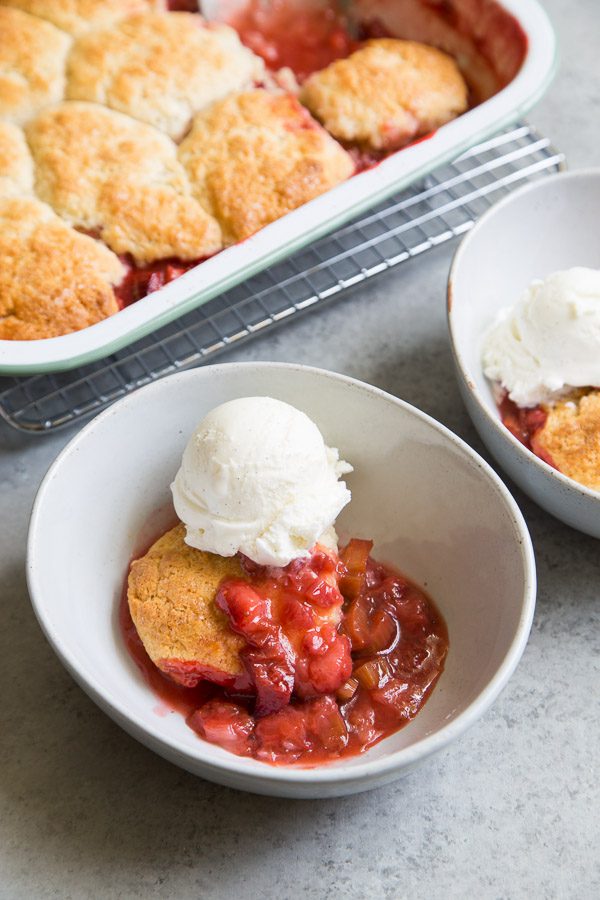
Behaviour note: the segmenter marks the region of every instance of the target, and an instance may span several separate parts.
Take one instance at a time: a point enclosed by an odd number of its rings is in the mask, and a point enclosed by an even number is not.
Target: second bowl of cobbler
[[[598,239],[598,210],[600,206],[600,169],[554,175],[526,186],[493,207],[464,240],[456,254],[449,279],[448,298],[449,327],[460,389],[474,424],[488,448],[512,479],[542,507],[570,526],[600,538],[600,243]]]

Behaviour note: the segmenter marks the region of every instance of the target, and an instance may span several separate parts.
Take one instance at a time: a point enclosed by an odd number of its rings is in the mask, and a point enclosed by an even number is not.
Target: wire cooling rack
[[[309,311],[317,309],[361,283],[467,231],[494,202],[522,182],[560,170],[565,158],[529,124],[519,124],[476,146],[410,190],[399,193],[351,223],[124,350],[104,360],[71,372],[20,378],[0,378],[0,415],[12,426],[25,432],[48,432],[91,415],[139,387],[177,371],[205,363],[230,347]]]

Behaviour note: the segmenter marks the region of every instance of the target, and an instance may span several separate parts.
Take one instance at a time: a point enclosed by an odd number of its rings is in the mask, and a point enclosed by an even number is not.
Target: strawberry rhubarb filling
[[[173,664],[159,669],[147,655],[130,615],[124,593],[120,621],[125,644],[148,683],[169,709],[178,710],[199,737],[239,755],[274,764],[318,764],[361,753],[408,723],[423,707],[443,670],[449,639],[443,618],[427,595],[395,570],[370,558],[371,541],[351,540],[338,557],[317,548],[307,561],[296,560],[283,568],[261,567],[241,558],[246,580],[226,579],[220,585],[214,602],[225,614],[230,628],[247,641],[241,655],[247,679],[230,686],[218,671]]]

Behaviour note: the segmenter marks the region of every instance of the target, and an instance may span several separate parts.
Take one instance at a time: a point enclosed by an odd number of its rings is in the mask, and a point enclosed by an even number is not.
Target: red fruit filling
[[[288,0],[271,0],[266,4],[260,0],[252,0],[228,22],[235,28],[244,44],[261,56],[270,70],[290,67],[300,82],[310,74],[324,68],[336,59],[347,56],[361,45],[350,36],[346,19],[335,3],[325,8],[310,4],[303,8],[301,3]]]
[[[505,392],[498,405],[501,419],[506,428],[527,448],[553,468],[557,468],[551,456],[540,446],[536,439],[537,432],[543,427],[547,419],[547,411],[541,406],[526,408],[519,407]]]
[[[405,725],[419,712],[442,672],[448,647],[447,627],[431,600],[404,576],[370,558],[371,541],[352,540],[342,552],[339,561],[318,546],[309,558],[298,560],[281,569],[258,566],[242,557],[241,562],[251,582],[229,579],[222,583],[215,601],[228,617],[231,628],[248,642],[241,655],[248,678],[235,684],[202,682],[193,687],[185,687],[187,677],[199,674],[193,664],[172,662],[173,681],[149,660],[131,620],[125,592],[121,609],[121,625],[129,651],[154,690],[174,708],[184,713],[190,727],[201,737],[236,754],[253,757],[268,763],[313,765],[360,753]]]
[[[174,259],[161,260],[146,266],[136,266],[130,257],[121,257],[122,261],[127,268],[126,274],[122,281],[115,289],[117,301],[121,309],[126,307],[168,284],[203,260],[197,260],[189,262]]]

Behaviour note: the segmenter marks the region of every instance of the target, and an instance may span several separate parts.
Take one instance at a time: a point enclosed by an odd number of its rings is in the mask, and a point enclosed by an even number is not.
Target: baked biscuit
[[[545,423],[532,437],[532,449],[544,458],[549,458],[559,471],[576,481],[596,491],[600,491],[600,390],[592,390],[586,393],[579,391],[569,398],[547,409],[547,418]]]
[[[375,150],[394,150],[437,128],[467,109],[467,86],[454,60],[439,50],[419,43],[385,38],[368,41],[364,47],[344,59],[338,60],[305,80],[299,98],[334,137]]]
[[[33,198],[0,198],[0,339],[28,340],[52,337],[84,328],[116,312],[118,307],[112,286],[121,281],[125,271],[117,256],[97,241],[70,228],[45,204]]]
[[[188,127],[194,112],[235,90],[247,87],[263,75],[264,62],[241,43],[236,32],[225,24],[207,24],[197,15],[181,12],[161,14],[148,14],[131,17],[109,28],[89,33],[76,42],[69,60],[67,96],[71,99],[98,102],[142,120],[166,132],[175,139],[180,138]]]
[[[23,131],[17,126],[9,122],[0,121],[0,197],[6,197],[31,194],[33,187],[33,164]]]
[[[231,243],[246,238],[264,226],[326,191],[352,174],[354,167],[352,159],[310,116],[291,94],[271,94],[260,89],[229,96],[195,116],[190,134],[180,145],[179,157],[186,169],[195,195],[203,206],[220,222],[225,243]]]
[[[239,655],[246,642],[229,628],[227,617],[214,603],[218,587],[225,577],[244,578],[243,573],[237,557],[225,558],[189,547],[184,541],[185,527],[180,524],[162,536],[143,557],[132,563],[128,581],[128,600],[131,616],[146,650],[154,663],[173,678],[184,683],[193,684],[201,677],[225,683],[232,680],[249,683]]]
[[[27,133],[36,168],[36,192],[71,225],[95,232],[117,253],[130,253],[139,265],[170,257],[193,260],[212,254],[221,248],[220,228],[192,196],[185,172],[177,160],[176,147],[168,137],[152,127],[114,111],[91,103],[66,102],[46,111],[29,124]]]
[[[47,20],[72,35],[77,36],[93,27],[98,28],[105,27],[129,15],[156,9],[160,10],[166,8],[166,0],[0,0],[0,5],[14,7]]]
[[[19,10],[0,6],[0,117],[19,123],[27,121],[39,110],[62,99],[64,94],[66,58],[71,45],[71,39],[64,33],[49,23]]]

